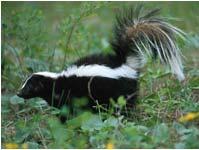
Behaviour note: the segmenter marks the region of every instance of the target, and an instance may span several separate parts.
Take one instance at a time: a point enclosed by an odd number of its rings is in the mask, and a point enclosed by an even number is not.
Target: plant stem
[[[16,49],[10,44],[7,43],[7,45],[11,50],[14,54],[18,63],[18,67],[20,68],[22,75],[24,75],[22,67],[22,63],[18,53]]]
[[[62,71],[64,69],[66,60],[67,51],[71,38],[74,31],[75,27],[80,19],[79,19],[75,21],[69,33],[69,35],[66,41],[68,41],[66,43],[65,50],[64,59],[62,67]]]

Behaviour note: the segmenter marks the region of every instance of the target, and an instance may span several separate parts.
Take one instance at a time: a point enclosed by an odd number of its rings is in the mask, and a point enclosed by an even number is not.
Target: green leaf
[[[38,149],[39,148],[39,144],[35,142],[26,142],[27,145],[28,143],[28,149]]]
[[[52,143],[53,148],[59,148],[61,146],[65,145],[66,140],[70,137],[68,137],[67,129],[63,126],[65,125],[61,124],[57,118],[51,118],[48,120],[48,124],[50,128],[51,134],[53,138],[53,145]]]
[[[176,122],[172,124],[174,125],[173,126],[176,130],[178,134],[182,135],[190,132],[191,130],[190,129],[186,129],[182,124]]]
[[[60,114],[64,116],[67,116],[69,114],[69,110],[67,106],[63,106],[61,109]]]
[[[118,119],[114,117],[112,117],[108,118],[108,119],[104,121],[104,126],[109,127],[117,127],[118,125]]]
[[[81,127],[82,123],[90,118],[91,118],[92,114],[89,112],[84,112],[84,113],[72,119],[67,121],[67,126],[68,128],[72,128],[72,129]]]
[[[46,101],[45,101],[40,98],[35,98],[31,99],[27,101],[29,106],[32,108],[41,108],[45,106],[47,106],[47,105]]]
[[[119,106],[123,107],[124,106],[126,105],[126,101],[124,97],[125,96],[121,96],[118,98],[118,102]]]
[[[175,143],[175,148],[178,149],[185,149],[186,148],[186,144],[184,143],[177,143],[176,145]]]
[[[10,102],[11,104],[15,105],[20,104],[24,104],[24,99],[21,98],[15,95],[16,96],[11,97]]]
[[[169,128],[168,127],[165,123],[161,123],[161,124],[156,125],[153,131],[153,136],[155,143],[165,143],[169,138]]]
[[[30,128],[28,128],[23,125],[24,126],[19,127],[16,131],[16,136],[14,138],[15,142],[20,143],[24,141],[26,139],[31,135],[32,129]]]
[[[91,131],[91,132],[95,130],[99,130],[103,127],[103,123],[101,119],[100,120],[99,116],[95,115],[91,116],[88,120],[85,120],[82,124],[81,129],[87,131]]]
[[[61,110],[57,108],[52,107],[52,110],[49,112],[53,115],[61,114],[60,113]]]

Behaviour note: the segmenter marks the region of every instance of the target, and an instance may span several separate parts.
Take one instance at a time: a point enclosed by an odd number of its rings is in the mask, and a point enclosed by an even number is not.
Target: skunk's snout
[[[17,92],[17,96],[22,97],[23,97],[22,90],[21,90]]]
[[[17,92],[17,96],[22,97],[20,98],[25,98],[25,94],[23,90],[22,89]]]
[[[22,89],[17,92],[17,96],[22,97],[20,98],[28,99],[29,97],[28,91],[24,89]]]

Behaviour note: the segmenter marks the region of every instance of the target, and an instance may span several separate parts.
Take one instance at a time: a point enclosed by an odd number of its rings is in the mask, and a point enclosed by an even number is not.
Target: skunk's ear
[[[23,98],[26,99],[36,97],[38,97],[40,93],[44,87],[43,83],[42,82],[44,77],[40,75],[34,74],[29,77],[27,79],[24,83],[22,87],[17,94],[18,96]]]

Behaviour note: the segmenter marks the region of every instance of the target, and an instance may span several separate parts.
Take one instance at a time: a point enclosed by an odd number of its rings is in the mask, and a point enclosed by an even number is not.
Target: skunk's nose
[[[22,98],[25,99],[32,98],[30,94],[31,93],[27,93],[29,92],[25,89],[23,89],[19,90],[16,94],[17,96]]]
[[[17,92],[17,96],[22,97],[23,95],[21,90]]]

